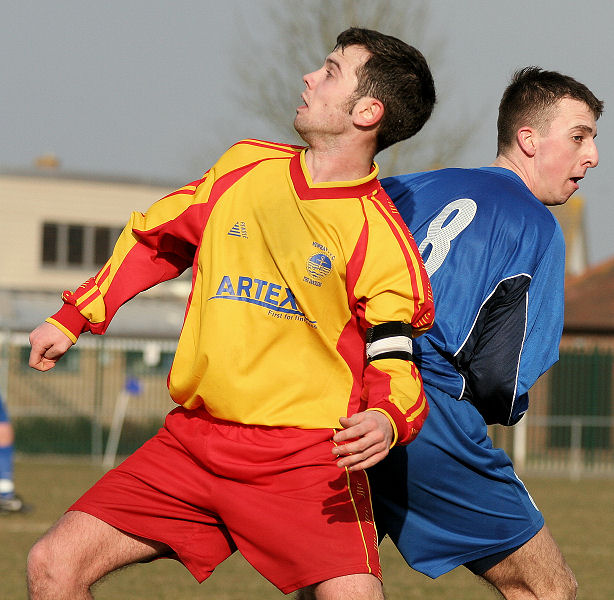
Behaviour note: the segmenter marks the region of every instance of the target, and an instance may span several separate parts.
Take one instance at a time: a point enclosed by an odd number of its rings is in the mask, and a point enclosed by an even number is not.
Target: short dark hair
[[[555,71],[549,71],[530,65],[515,72],[501,99],[497,124],[498,133],[497,144],[497,155],[509,149],[514,142],[518,129],[526,125],[534,127],[543,132],[547,130],[554,115],[552,110],[559,101],[565,98],[577,100],[586,104],[596,120],[600,117],[603,111],[603,101],[598,100],[588,87],[572,78]]]
[[[369,96],[381,101],[384,106],[384,115],[377,130],[377,152],[397,142],[415,135],[423,126],[431,115],[436,99],[435,88],[432,75],[424,57],[417,49],[394,37],[364,28],[352,27],[338,35],[335,49],[356,45],[365,48],[371,55],[368,59],[357,71],[358,84],[352,99],[354,103],[363,97]]]

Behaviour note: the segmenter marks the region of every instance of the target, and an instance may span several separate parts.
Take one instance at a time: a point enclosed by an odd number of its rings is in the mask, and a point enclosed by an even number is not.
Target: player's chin
[[[298,118],[298,114],[294,122],[294,127],[296,132],[307,145],[311,145],[313,137],[308,127],[306,127],[304,121]]]
[[[553,206],[562,205],[566,203],[576,190],[578,188],[572,189],[568,186],[567,186],[557,194],[553,194],[543,203],[549,206]]]
[[[579,189],[579,180],[581,179],[574,178],[570,178],[568,181],[568,185],[565,186],[564,194],[567,194],[565,201]]]
[[[295,117],[293,125],[294,125],[294,128],[299,135],[299,136],[303,137],[304,129],[300,113],[297,113],[296,117]]]

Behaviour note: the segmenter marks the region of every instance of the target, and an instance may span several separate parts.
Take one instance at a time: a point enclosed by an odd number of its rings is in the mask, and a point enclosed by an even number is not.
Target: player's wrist
[[[387,419],[390,425],[391,441],[389,447],[391,448],[397,443],[398,439],[398,431],[396,423],[392,417],[387,411],[380,407],[373,407],[366,409],[369,411],[374,411],[383,414]]]

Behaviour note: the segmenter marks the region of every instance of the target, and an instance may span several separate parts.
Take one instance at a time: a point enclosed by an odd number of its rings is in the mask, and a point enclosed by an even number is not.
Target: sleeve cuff
[[[45,321],[55,326],[68,336],[74,344],[81,333],[87,329],[88,321],[72,304],[64,304],[60,310]]]
[[[390,448],[394,447],[397,443],[399,437],[397,425],[391,414],[382,408],[374,407],[372,408],[368,408],[367,410],[377,411],[382,413],[388,418],[392,426],[393,432],[393,438],[391,443]]]

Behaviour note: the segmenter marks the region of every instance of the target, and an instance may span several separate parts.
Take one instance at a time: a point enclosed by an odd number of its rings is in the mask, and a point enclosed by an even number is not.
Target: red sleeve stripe
[[[415,404],[416,408],[412,413],[407,414],[406,419],[410,424],[421,416],[426,419],[426,415],[421,415],[425,410],[428,411],[428,404],[423,385],[421,376],[415,364],[413,361],[410,365],[411,374],[414,379],[420,383],[420,392]]]
[[[108,278],[111,269],[110,260],[105,267],[105,268],[101,270],[97,276],[95,278],[96,283],[100,288],[100,285]]]
[[[419,301],[422,296],[421,292],[425,292],[425,298],[429,297],[423,278],[420,279],[421,289],[419,288],[416,274],[420,272],[419,261],[409,251],[407,245],[407,241],[413,241],[412,237],[408,239],[402,237],[398,227],[394,226],[390,213],[386,210],[381,201],[377,196],[371,196],[370,198],[378,211],[386,221],[398,241],[406,261],[411,282],[412,291],[414,296],[414,318],[412,324],[414,319],[422,317],[423,309],[421,310]]]
[[[97,290],[99,286],[99,282],[100,272],[95,278],[91,278],[83,284],[78,287],[74,292],[65,292],[72,300],[70,302],[76,304],[88,300],[91,294],[93,294],[93,290]],[[108,266],[104,273],[103,280],[108,276],[110,268]]]
[[[101,296],[101,294],[99,290],[98,289],[87,298],[82,301],[79,301],[75,302],[75,307],[80,311],[81,311],[97,298]]]
[[[432,290],[426,270],[413,236],[407,226],[393,202],[384,192],[385,200],[380,198],[392,219],[403,233],[408,241],[416,260],[415,264],[419,272],[426,303],[430,305],[430,308],[423,312],[414,324],[419,327],[431,325],[434,317],[434,302]]]

